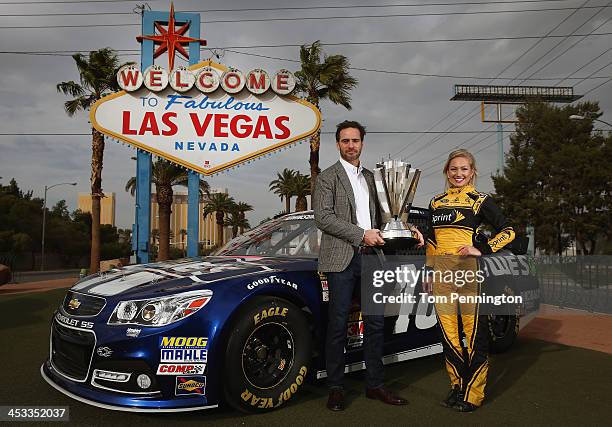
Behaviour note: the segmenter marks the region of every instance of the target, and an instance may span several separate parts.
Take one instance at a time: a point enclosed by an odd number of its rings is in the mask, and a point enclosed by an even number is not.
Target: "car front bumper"
[[[43,379],[58,391],[80,402],[94,406],[112,410],[132,412],[176,412],[191,411],[216,408],[218,404],[209,405],[206,396],[183,397],[172,399],[167,399],[160,396],[136,396],[107,391],[95,388],[90,384],[71,381],[65,378],[55,369],[48,359],[41,367],[40,371]]]

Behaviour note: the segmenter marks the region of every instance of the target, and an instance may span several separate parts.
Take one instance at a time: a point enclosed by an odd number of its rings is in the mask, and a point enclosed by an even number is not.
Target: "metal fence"
[[[563,307],[580,309],[593,312],[612,313],[612,256],[597,255],[589,256],[539,256],[532,258],[532,265],[539,281],[541,292],[541,302],[547,304]]]

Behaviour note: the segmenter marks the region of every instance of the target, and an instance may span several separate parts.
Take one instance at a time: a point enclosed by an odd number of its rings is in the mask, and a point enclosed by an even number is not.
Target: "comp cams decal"
[[[176,396],[189,395],[205,395],[206,376],[196,375],[191,376],[178,376],[176,379],[176,385],[175,392]]]
[[[189,364],[183,363],[179,364],[159,363],[157,371],[157,375],[175,375],[198,374],[204,374],[206,364]]]
[[[295,379],[285,390],[281,392],[275,400],[273,397],[259,397],[254,393],[247,389],[241,394],[241,398],[246,402],[248,402],[251,406],[263,409],[278,407],[295,395],[299,388],[303,383],[305,379],[307,371],[307,367],[303,365],[300,369],[298,374]]]

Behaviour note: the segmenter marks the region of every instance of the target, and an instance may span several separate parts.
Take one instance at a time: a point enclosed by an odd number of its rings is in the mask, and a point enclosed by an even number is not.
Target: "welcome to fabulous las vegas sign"
[[[258,68],[246,73],[208,60],[189,67],[174,67],[174,56],[169,56],[169,71],[156,64],[142,71],[135,65],[126,65],[117,72],[117,81],[123,90],[100,99],[91,109],[90,118],[92,125],[101,132],[126,143],[205,175],[210,175],[282,148],[314,134],[321,126],[320,111],[313,105],[291,94],[295,87],[295,76],[285,69],[272,74]],[[166,33],[174,27],[174,12],[172,7]],[[200,40],[184,37],[186,43]],[[158,38],[163,36],[143,36],[139,38]],[[174,35],[173,41],[182,37]]]

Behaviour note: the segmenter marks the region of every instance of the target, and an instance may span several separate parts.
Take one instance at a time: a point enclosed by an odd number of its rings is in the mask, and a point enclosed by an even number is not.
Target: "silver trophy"
[[[377,164],[374,170],[375,185],[381,207],[383,224],[382,236],[388,243],[392,243],[394,246],[411,247],[418,241],[417,234],[409,223],[408,218],[411,206],[414,199],[421,171],[400,160],[388,160]]]

